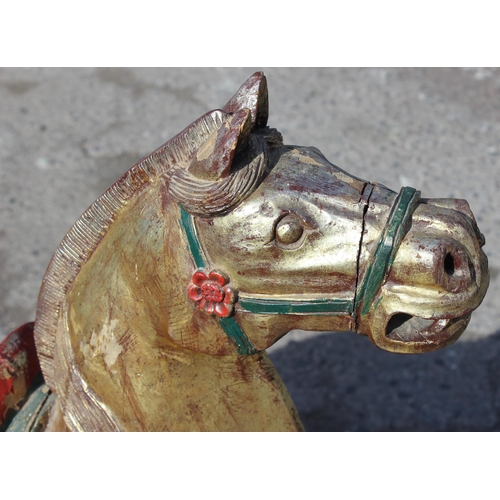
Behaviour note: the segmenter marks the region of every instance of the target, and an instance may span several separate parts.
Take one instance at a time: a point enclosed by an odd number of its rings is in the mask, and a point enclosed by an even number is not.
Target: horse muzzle
[[[371,304],[369,312],[358,317],[358,332],[367,334],[376,345],[385,350],[401,353],[418,353],[432,351],[449,345],[457,340],[467,327],[472,313],[482,302],[489,284],[488,260],[482,249],[486,240],[478,228],[470,208],[465,200],[421,200],[414,212],[408,229],[399,246],[392,266]]]

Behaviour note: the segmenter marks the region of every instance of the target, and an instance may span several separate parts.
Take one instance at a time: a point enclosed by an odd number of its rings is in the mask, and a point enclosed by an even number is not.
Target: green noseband
[[[360,317],[366,315],[369,311],[374,298],[377,292],[387,276],[394,260],[395,256],[405,232],[408,221],[410,220],[420,198],[420,192],[410,187],[403,187],[397,196],[385,225],[362,284],[358,289],[355,299],[355,304],[359,311]]]

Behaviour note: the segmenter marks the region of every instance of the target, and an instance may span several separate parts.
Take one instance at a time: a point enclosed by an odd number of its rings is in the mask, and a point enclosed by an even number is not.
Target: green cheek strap
[[[239,355],[251,355],[259,352],[252,344],[237,322],[233,317],[217,317],[220,325],[223,329],[229,339],[233,343]],[[180,224],[183,229],[187,239],[189,247],[195,263],[198,268],[206,268],[206,262],[203,251],[198,239],[194,222],[193,217],[185,211],[183,207],[180,207],[181,215]]]

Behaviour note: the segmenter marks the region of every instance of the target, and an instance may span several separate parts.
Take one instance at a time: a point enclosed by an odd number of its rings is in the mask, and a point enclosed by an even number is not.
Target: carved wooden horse
[[[211,111],[132,168],[110,188],[80,217],[58,248],[45,275],[38,304],[35,332],[36,346],[45,381],[57,397],[49,419],[48,429],[93,430],[255,431],[302,430],[302,424],[288,393],[264,350],[290,330],[353,331],[367,335],[379,347],[393,352],[412,353],[431,351],[453,343],[466,328],[472,311],[480,305],[489,284],[487,260],[481,249],[485,241],[465,200],[422,199],[417,190],[406,187],[399,192],[353,177],[332,164],[314,147],[283,146],[280,133],[267,127],[268,99],[265,76],[256,72],[222,110]]]

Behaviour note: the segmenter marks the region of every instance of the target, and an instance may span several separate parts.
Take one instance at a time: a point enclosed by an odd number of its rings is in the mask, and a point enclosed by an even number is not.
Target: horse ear
[[[191,175],[204,180],[217,181],[229,177],[232,163],[236,150],[240,150],[246,146],[249,138],[252,127],[252,120],[251,111],[247,108],[236,111],[233,115],[228,115],[226,120],[199,148],[188,169]]]
[[[263,72],[257,72],[248,79],[239,89],[229,102],[224,106],[223,110],[228,113],[234,113],[244,108],[249,108],[252,118],[252,129],[266,127],[268,118],[268,98],[267,81]]]
[[[268,95],[266,78],[262,72],[257,72],[248,79],[224,107],[223,112],[227,114],[226,119],[219,129],[210,136],[199,148],[188,169],[191,175],[203,180],[216,181],[229,177],[231,169],[231,165],[236,151],[241,151],[247,144],[251,132],[257,128],[262,128],[266,126],[268,117]]]

